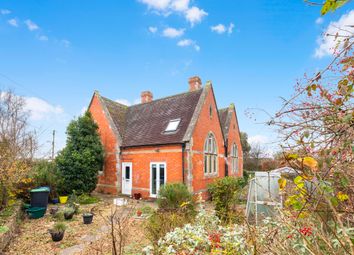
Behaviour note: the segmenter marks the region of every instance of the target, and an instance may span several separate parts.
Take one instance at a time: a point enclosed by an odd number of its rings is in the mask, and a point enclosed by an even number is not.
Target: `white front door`
[[[167,179],[166,170],[166,163],[165,163],[154,162],[150,164],[150,196],[153,197],[157,197],[160,187],[164,185],[165,184]]]
[[[130,163],[124,162],[126,163],[122,163],[122,194],[131,195],[132,191],[132,163],[128,162]]]

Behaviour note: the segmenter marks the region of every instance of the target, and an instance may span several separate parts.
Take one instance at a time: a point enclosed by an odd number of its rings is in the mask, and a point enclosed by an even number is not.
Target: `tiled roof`
[[[102,97],[102,101],[106,106],[119,132],[123,139],[123,147],[160,144],[167,144],[182,143],[184,135],[188,127],[203,90],[203,89],[176,95],[152,101],[152,102],[135,105],[129,107],[115,102],[106,98]],[[170,120],[174,120],[175,119],[181,119],[177,131],[169,133],[164,132]]]
[[[230,119],[229,114],[229,108],[223,108],[225,109],[221,109],[217,112],[219,113],[219,117],[223,133],[225,138],[229,137],[228,136],[228,132]]]
[[[104,97],[101,97],[102,101],[106,106],[112,118],[112,119],[120,134],[124,134],[124,131],[126,114],[128,110],[128,106],[126,106],[117,102],[116,102]]]

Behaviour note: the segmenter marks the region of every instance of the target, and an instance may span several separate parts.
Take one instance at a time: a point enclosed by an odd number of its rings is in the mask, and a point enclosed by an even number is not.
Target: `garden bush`
[[[238,194],[243,187],[248,183],[244,178],[238,178],[227,176],[229,177],[222,178],[217,180],[208,186],[208,190],[211,196],[213,202],[215,206],[216,214],[223,222],[227,222],[237,220],[237,215],[235,215],[234,206],[237,202],[238,198]]]
[[[84,205],[97,203],[101,200],[99,198],[94,196],[90,196],[89,194],[84,194],[86,193],[79,195],[77,198],[77,202],[80,204]]]
[[[30,176],[34,184],[34,186],[46,186],[50,187],[50,197],[53,198],[57,198],[58,194],[57,195],[57,190],[59,182],[59,177],[56,165],[54,161],[40,160],[34,164],[32,171],[32,173]]]
[[[174,183],[170,184],[167,184],[162,187],[161,188],[158,196],[157,203],[160,209],[173,210],[178,210],[183,208],[188,210],[190,212],[194,212],[195,210],[195,202],[194,202],[192,193],[188,190],[187,186],[181,183]]]
[[[219,218],[211,213],[207,213],[205,210],[201,210],[197,216],[195,222],[191,224],[182,225],[169,232],[163,237],[159,239],[156,246],[148,246],[143,250],[144,254],[150,255],[155,254],[183,254],[187,255],[218,254],[242,254],[244,255],[253,254],[252,247],[247,247],[248,245],[245,238],[244,232],[245,228],[239,225],[221,226]]]
[[[186,215],[185,213],[177,211],[168,211],[162,212],[155,211],[148,219],[144,226],[145,234],[146,238],[151,242],[153,246],[156,246],[159,239],[165,236],[169,232],[177,227],[181,227],[185,224],[193,221],[194,217]]]

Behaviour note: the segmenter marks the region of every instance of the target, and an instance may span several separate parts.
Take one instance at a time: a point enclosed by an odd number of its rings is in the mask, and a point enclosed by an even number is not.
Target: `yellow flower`
[[[340,191],[337,193],[337,197],[340,201],[344,202],[342,201],[345,201],[349,199],[349,196],[346,194]]]

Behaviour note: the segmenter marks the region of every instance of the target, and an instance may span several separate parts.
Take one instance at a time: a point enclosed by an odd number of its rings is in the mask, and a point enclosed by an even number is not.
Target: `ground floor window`
[[[156,162],[152,162],[150,165],[150,196],[153,197],[157,197],[159,190],[166,182],[167,178],[166,173],[166,163]]]

